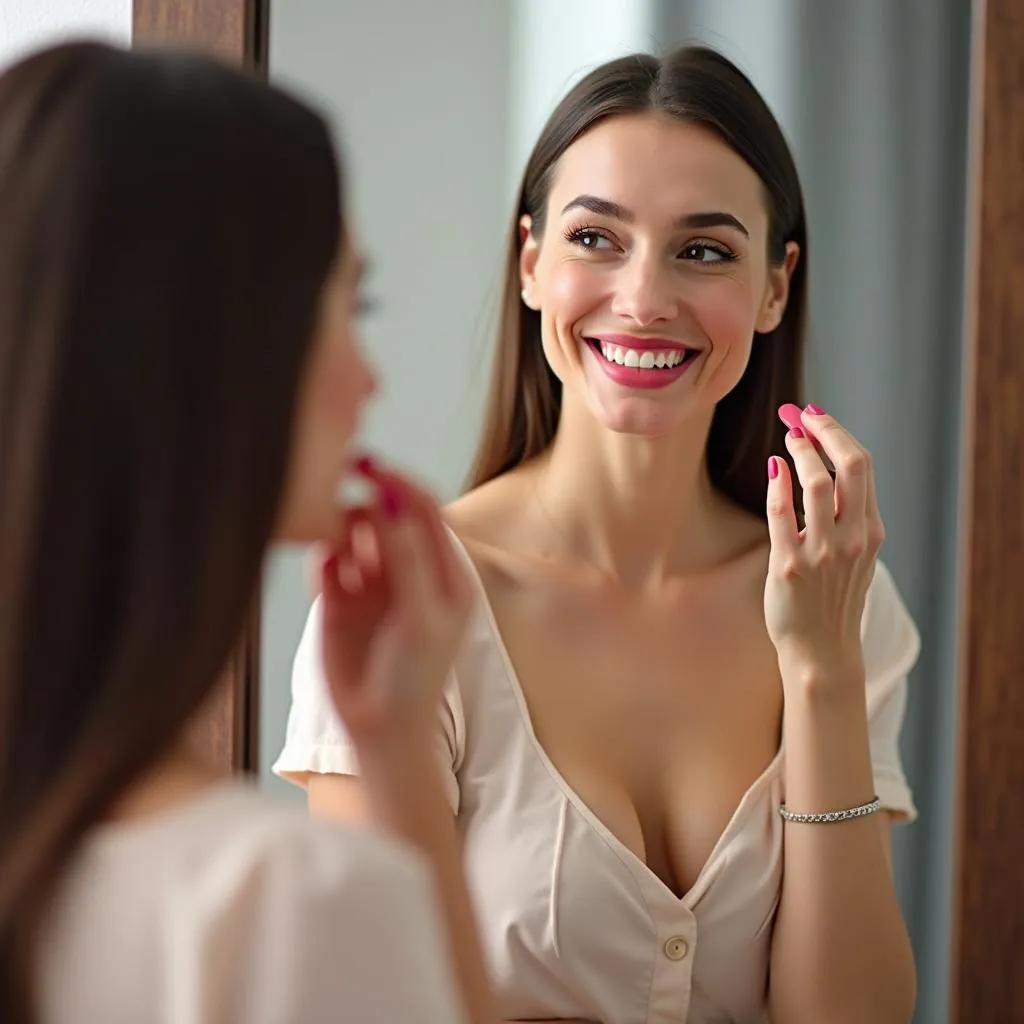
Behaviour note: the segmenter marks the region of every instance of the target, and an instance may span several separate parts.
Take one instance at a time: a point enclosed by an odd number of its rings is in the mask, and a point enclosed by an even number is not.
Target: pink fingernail
[[[381,498],[383,510],[386,516],[391,519],[396,519],[402,514],[403,508],[403,504],[402,499],[398,492],[390,485],[383,485]]]
[[[808,404],[805,409],[807,413],[818,416],[825,415],[825,410],[814,404]]]
[[[793,427],[788,432],[790,437],[796,439],[803,439],[805,435],[804,431],[799,427]]]
[[[783,423],[788,427],[798,427],[802,421],[801,420],[802,411],[796,404],[788,403],[779,407],[778,414]]]
[[[778,477],[779,471],[778,460],[774,455],[768,458],[768,476],[771,481]]]

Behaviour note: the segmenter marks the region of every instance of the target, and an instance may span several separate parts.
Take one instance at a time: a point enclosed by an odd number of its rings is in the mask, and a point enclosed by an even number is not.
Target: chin
[[[597,421],[608,430],[615,433],[650,438],[657,438],[671,433],[678,428],[683,418],[677,408],[668,409],[640,399],[632,400],[628,399],[591,410]]]

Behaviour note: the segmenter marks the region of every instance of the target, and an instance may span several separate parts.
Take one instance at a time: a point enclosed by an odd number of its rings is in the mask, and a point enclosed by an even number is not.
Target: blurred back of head
[[[296,401],[310,346],[321,287],[339,250],[339,176],[327,129],[318,116],[272,88],[200,56],[129,53],[97,44],[75,43],[34,55],[0,76],[0,1019],[9,1024],[31,1022],[34,944],[56,881],[80,838],[120,794],[176,743],[226,666],[253,601],[285,481]]]

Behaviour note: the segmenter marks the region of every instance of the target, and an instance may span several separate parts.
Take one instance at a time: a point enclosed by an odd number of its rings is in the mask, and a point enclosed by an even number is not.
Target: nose
[[[638,326],[645,327],[657,322],[675,319],[679,311],[679,302],[675,280],[669,268],[665,266],[663,261],[653,256],[643,258],[638,255],[623,268],[616,286],[611,310],[616,314],[633,320]]]

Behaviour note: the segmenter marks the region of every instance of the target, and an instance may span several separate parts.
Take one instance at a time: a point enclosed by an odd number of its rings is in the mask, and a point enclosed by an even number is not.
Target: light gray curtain
[[[917,955],[919,978],[918,1024],[947,1021],[953,802],[956,576],[967,118],[971,13],[969,0],[728,0],[661,1],[656,32],[658,48],[686,41],[708,42],[738,61],[764,91],[793,145],[805,188],[810,228],[812,332],[807,395],[846,422],[875,455],[879,494],[889,536],[884,555],[922,632],[924,652],[912,680],[902,751],[921,814],[917,824],[896,830],[896,879]]]

